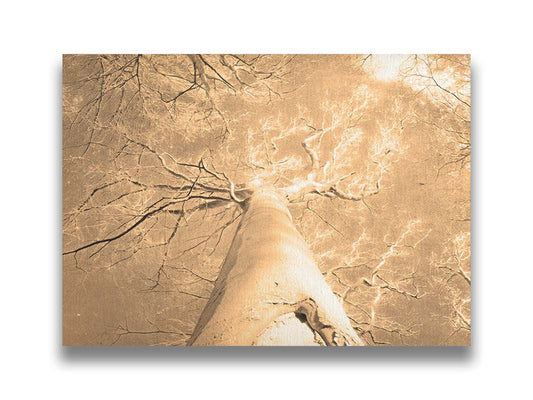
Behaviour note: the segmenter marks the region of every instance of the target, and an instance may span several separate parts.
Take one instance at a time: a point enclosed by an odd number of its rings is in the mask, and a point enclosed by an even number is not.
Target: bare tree
[[[470,233],[463,233],[457,235],[448,241],[441,256],[436,258],[434,262],[436,281],[438,288],[443,294],[442,298],[447,300],[442,305],[447,308],[447,312],[442,316],[443,317],[450,332],[446,339],[446,343],[452,341],[455,337],[461,334],[469,338],[471,330],[470,295],[471,280],[470,265]]]
[[[403,164],[419,139],[413,135],[422,126],[431,126],[430,134],[450,122],[420,123],[419,109],[413,108],[414,88],[397,82],[385,84],[373,79],[361,68],[366,56],[284,56],[194,55],[188,56],[104,55],[100,56],[66,56],[64,66],[64,205],[65,296],[68,310],[83,309],[82,301],[92,302],[92,317],[66,311],[65,330],[84,330],[82,321],[106,321],[95,341],[107,344],[180,344],[213,345],[310,344],[343,345],[412,343],[420,334],[421,321],[412,316],[391,315],[391,310],[400,310],[432,298],[431,264],[425,255],[436,231],[426,210],[391,210]],[[415,259],[423,266],[406,264]],[[397,204],[411,201],[406,195]],[[417,189],[421,180],[412,176]]]
[[[418,93],[425,93],[424,98],[429,98],[437,107],[436,111],[428,108],[416,114],[419,120],[436,128],[441,132],[443,139],[447,141],[446,151],[441,153],[443,161],[438,170],[437,177],[447,168],[455,166],[462,168],[469,164],[471,149],[470,126],[471,92],[470,55],[413,55],[403,64],[401,73],[405,81],[414,87]]]

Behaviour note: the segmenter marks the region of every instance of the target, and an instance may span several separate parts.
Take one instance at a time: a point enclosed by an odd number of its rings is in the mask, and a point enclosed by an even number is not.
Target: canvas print
[[[468,346],[471,337],[470,274],[470,56],[461,54],[365,55],[200,54],[188,55],[110,54],[64,55],[63,60],[63,344],[71,346]]]

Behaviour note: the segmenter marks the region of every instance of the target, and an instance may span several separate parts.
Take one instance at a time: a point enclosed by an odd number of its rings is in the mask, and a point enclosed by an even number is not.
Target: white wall
[[[308,1],[304,2],[274,1],[259,2],[201,1],[179,5],[179,1],[84,1],[4,2],[2,6],[0,75],[2,91],[1,106],[2,242],[3,259],[0,292],[3,313],[1,334],[2,392],[13,391],[13,398],[28,398],[49,393],[55,398],[183,398],[221,397],[225,390],[244,399],[291,395],[300,398],[309,395],[336,397],[343,393],[357,398],[370,395],[380,398],[472,398],[486,394],[514,398],[529,388],[532,323],[530,317],[532,270],[531,161],[533,157],[532,95],[531,15],[524,2],[411,1],[365,2]],[[199,52],[368,52],[387,53],[434,52],[473,53],[473,345],[471,349],[357,349],[345,352],[340,349],[239,350],[215,349],[61,349],[61,175],[61,88],[60,73],[61,53],[102,52]]]

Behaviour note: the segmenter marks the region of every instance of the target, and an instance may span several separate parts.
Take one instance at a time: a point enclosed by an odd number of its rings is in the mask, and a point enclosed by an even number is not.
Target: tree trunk
[[[272,189],[257,190],[246,202],[244,213],[209,300],[189,341],[189,345],[243,345],[363,345],[353,329],[340,303],[325,281],[304,240],[294,225],[285,199]]]

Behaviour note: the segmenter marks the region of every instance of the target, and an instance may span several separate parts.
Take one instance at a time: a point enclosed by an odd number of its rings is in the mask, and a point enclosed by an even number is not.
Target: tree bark
[[[339,301],[325,281],[304,240],[294,225],[285,198],[272,189],[256,190],[244,204],[244,213],[209,300],[189,341],[189,345],[243,345],[363,345],[353,329]]]

